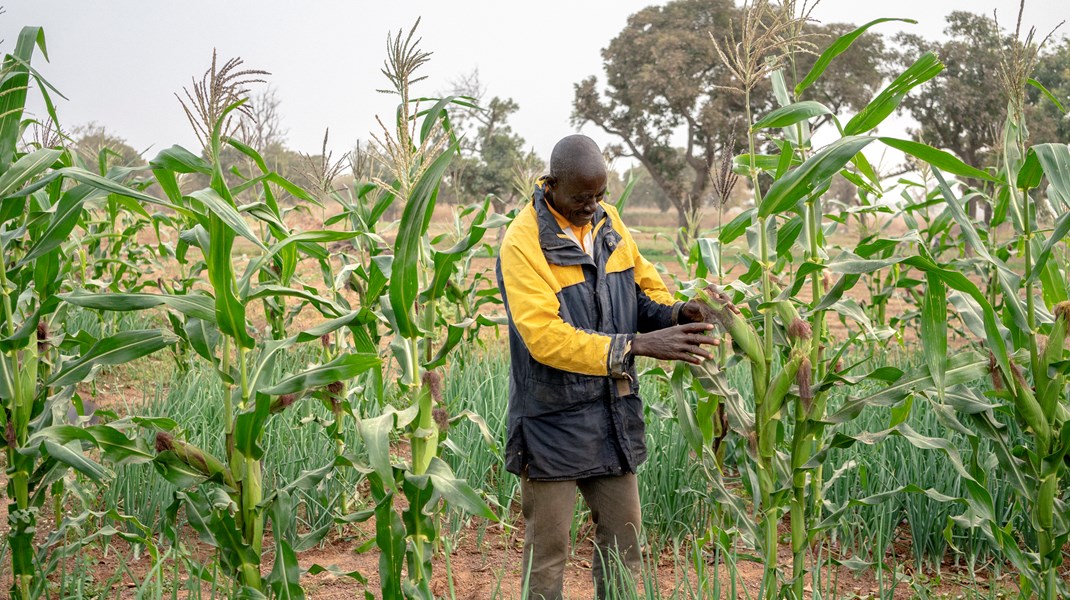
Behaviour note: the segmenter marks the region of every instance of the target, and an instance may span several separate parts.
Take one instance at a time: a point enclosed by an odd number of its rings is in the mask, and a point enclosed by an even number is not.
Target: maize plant
[[[1065,263],[1055,250],[1070,230],[1070,149],[1064,144],[1029,144],[1023,109],[1026,85],[1042,86],[1029,78],[1039,49],[1031,31],[1022,41],[1017,34],[1005,53],[1001,79],[1009,103],[997,168],[989,172],[956,172],[986,183],[983,189],[957,194],[942,174],[959,165],[943,160],[930,160],[941,212],[920,235],[941,243],[919,246],[919,255],[860,261],[848,257],[828,266],[837,273],[862,273],[881,268],[918,269],[927,283],[920,299],[920,333],[924,363],[897,378],[886,390],[850,401],[825,420],[839,423],[866,405],[901,405],[917,395],[928,399],[933,410],[949,428],[975,440],[987,439],[995,450],[994,455],[965,461],[944,439],[923,438],[900,423],[864,441],[871,443],[888,435],[898,435],[922,448],[941,450],[965,485],[967,510],[951,520],[957,525],[978,528],[1018,570],[1020,597],[1063,598],[1069,591],[1057,573],[1070,532],[1070,515],[1059,483],[1066,480],[1069,445],[1065,339],[1070,318]],[[1029,530],[1016,536],[1010,523],[1000,522],[987,484],[994,465],[1027,513]],[[978,228],[963,208],[971,198],[993,203],[996,215],[986,227]],[[948,355],[948,332],[955,322],[978,349]],[[992,390],[984,397],[963,384],[988,378]],[[1050,227],[1043,227],[1037,209],[1045,203],[1055,217]],[[1009,224],[1014,234],[1001,242],[998,237],[1000,225]],[[1013,417],[1024,436],[1013,435],[1004,415]],[[959,243],[949,243],[949,224],[957,226]],[[848,445],[859,440],[838,435],[833,445]]]
[[[793,86],[787,85],[797,51],[813,47],[802,32],[809,13],[797,15],[793,3],[778,7],[758,1],[746,9],[739,39],[715,42],[719,56],[736,78],[748,112],[747,152],[733,161],[734,168],[750,178],[756,205],[720,228],[713,250],[746,235],[750,250],[740,255],[746,272],[728,287],[733,295],[706,295],[706,303],[721,316],[719,327],[729,334],[751,372],[752,407],[725,384],[722,365],[704,364],[696,373],[697,407],[678,400],[678,419],[691,424],[689,437],[702,459],[717,496],[742,527],[745,540],[760,551],[765,567],[761,596],[803,598],[808,550],[845,506],[824,515],[822,463],[831,443],[825,429],[854,419],[866,404],[853,402],[837,411],[835,420],[826,415],[830,390],[868,380],[890,382],[903,374],[894,368],[878,368],[863,376],[847,375],[855,366],[842,367],[842,358],[866,349],[858,340],[880,341],[894,333],[874,326],[862,307],[845,293],[857,284],[861,275],[896,264],[937,268],[922,246],[917,248],[923,255],[884,261],[868,259],[888,244],[863,243],[852,252],[841,248],[833,261],[827,238],[841,220],[826,213],[824,197],[834,176],[843,176],[876,197],[888,192],[861,150],[876,141],[956,175],[990,179],[988,174],[965,164],[946,152],[913,141],[867,135],[891,114],[910,90],[937,75],[944,67],[934,55],[926,53],[876,95],[859,113],[843,124],[827,106],[801,97],[833,61],[870,27],[892,19],[877,19],[833,41],[818,57],[810,71]],[[724,488],[718,463],[707,456],[714,429],[702,424],[719,403],[724,403],[728,426],[747,447],[741,467],[754,514],[747,514],[746,504]],[[776,525],[784,514],[790,515],[793,562],[790,578],[780,578],[777,556]],[[781,106],[754,120],[751,114],[751,90],[768,78]],[[820,148],[813,148],[809,122],[818,115],[829,116],[842,137]],[[826,322],[829,311],[856,325],[859,331],[843,341],[832,338]],[[738,302],[754,323],[725,311],[730,301]],[[678,398],[686,398],[684,375],[677,370]],[[756,153],[762,141],[780,152],[771,156]],[[806,261],[797,268],[791,264],[797,248]],[[722,266],[710,263],[706,269],[720,275]],[[906,486],[902,491],[931,493]],[[761,179],[773,179],[766,191]]]
[[[978,228],[964,211],[964,201],[986,197],[982,190],[970,190],[960,198],[938,171],[934,171],[948,215],[958,226],[966,246],[977,260],[954,259],[931,270],[927,278],[922,325],[929,380],[913,382],[930,400],[949,427],[992,442],[996,452],[994,461],[1028,515],[1029,533],[1018,537],[995,516],[992,497],[985,486],[988,476],[983,467],[963,464],[959,457],[943,449],[968,486],[968,511],[954,518],[958,524],[978,527],[1018,569],[1020,597],[1058,598],[1070,592],[1057,572],[1063,561],[1063,548],[1070,537],[1070,515],[1060,483],[1066,481],[1070,438],[1065,341],[1070,320],[1065,260],[1059,260],[1055,251],[1070,230],[1070,149],[1064,144],[1028,144],[1023,108],[1025,88],[1037,49],[1030,33],[1025,40],[1013,42],[1004,74],[1004,88],[1009,97],[997,185],[988,200],[998,208],[991,227]],[[944,358],[949,315],[956,315],[982,350],[962,367],[990,380],[989,399],[953,380],[953,366],[962,360]],[[1049,230],[1038,217],[1038,204],[1047,203],[1056,217]],[[996,238],[1000,222],[1009,222],[1014,234],[1001,243]],[[1025,436],[1012,436],[1003,415],[1012,415]],[[987,286],[978,286],[966,274],[987,275]],[[1022,267],[1011,268],[1011,257],[1021,261]]]
[[[112,473],[82,452],[86,446],[97,447],[104,458],[117,464],[142,462],[152,456],[145,444],[127,436],[135,421],[128,420],[82,427],[82,401],[77,385],[94,377],[101,368],[134,360],[178,342],[175,336],[160,330],[127,331],[97,339],[83,332],[68,336],[62,325],[70,308],[62,300],[76,265],[69,239],[77,228],[83,236],[93,228],[87,207],[100,200],[121,203],[119,196],[152,203],[158,201],[123,184],[130,172],[110,173],[108,179],[78,167],[72,152],[60,146],[60,139],[41,140],[22,151],[18,147],[28,86],[32,76],[44,96],[54,124],[56,117],[46,90],[52,89],[29,67],[35,48],[45,49],[44,34],[38,27],[23,28],[13,53],[5,56],[0,72],[0,209],[0,430],[0,442],[6,454],[9,531],[7,537],[12,577],[11,598],[39,598],[46,582],[37,571],[39,565],[52,564],[44,554],[53,544],[46,544],[39,550],[35,537],[38,513],[50,490],[56,495],[56,516],[62,519],[63,481],[69,467],[100,484]]]
[[[171,520],[183,505],[192,526],[218,551],[221,562],[239,581],[244,593],[300,596],[300,586],[292,579],[296,566],[294,550],[280,535],[275,541],[276,565],[265,582],[260,571],[265,518],[290,504],[293,491],[316,484],[336,466],[333,462],[267,494],[262,479],[263,433],[269,419],[306,395],[320,395],[336,401],[344,393],[346,381],[379,364],[378,355],[365,330],[360,311],[348,310],[293,280],[297,261],[304,256],[322,259],[327,252],[314,244],[351,238],[350,232],[322,231],[291,232],[282,221],[272,186],[278,186],[298,197],[311,198],[309,194],[265,167],[264,161],[254,149],[231,137],[230,115],[246,103],[244,86],[261,73],[240,70],[240,60],[232,60],[219,67],[215,63],[189,97],[200,122],[191,117],[205,144],[206,160],[178,146],[162,151],[151,163],[156,180],[168,197],[171,207],[184,217],[180,235],[181,257],[193,247],[200,251],[207,276],[206,286],[183,295],[132,293],[98,295],[70,294],[67,301],[98,310],[128,311],[164,306],[181,316],[171,321],[196,353],[213,365],[224,392],[223,433],[226,455],[220,459],[163,428],[156,433],[154,464],[165,478],[185,488],[208,480],[218,485],[218,494],[202,486],[195,491],[178,493]],[[300,298],[329,320],[286,338],[259,343],[252,333],[246,307],[254,300],[281,301],[286,298]],[[316,342],[344,327],[353,334],[353,350],[340,353],[326,362],[274,381],[274,364],[279,355],[298,344]],[[224,143],[247,155],[265,172],[232,188],[224,178],[220,157]],[[259,250],[239,278],[234,247],[238,238]],[[196,173],[209,177],[209,187],[187,192],[180,190],[179,174]],[[246,214],[269,229],[273,243],[266,245],[246,221]],[[234,200],[237,192],[259,188],[259,200],[238,207]],[[309,544],[327,531],[311,532]]]
[[[420,112],[417,100],[410,98],[410,84],[418,79],[412,75],[429,57],[418,48],[414,27],[404,39],[401,32],[387,39],[388,58],[383,69],[399,98],[396,126],[392,131],[384,127],[377,152],[392,180],[373,178],[382,196],[403,199],[404,205],[390,261],[377,263],[381,267],[389,264],[389,288],[379,301],[392,335],[390,345],[400,372],[400,384],[409,407],[399,410],[390,408],[381,416],[360,421],[359,428],[368,450],[369,480],[376,508],[364,518],[375,517],[377,546],[380,551],[380,583],[383,600],[414,597],[431,599],[431,561],[440,526],[437,515],[440,498],[468,512],[496,521],[498,517],[466,482],[455,477],[448,465],[438,457],[450,421],[442,404],[442,368],[450,351],[463,339],[464,330],[493,322],[478,316],[457,324],[448,323],[449,311],[442,305],[452,300],[446,291],[456,282],[458,264],[478,245],[490,224],[485,223],[489,201],[474,211],[465,231],[451,248],[436,250],[428,233],[440,183],[458,147],[446,109],[457,98],[449,97],[435,101],[431,108]],[[411,461],[395,463],[389,455],[389,441],[394,432],[401,432],[410,443]],[[394,497],[401,491],[409,506],[395,510]]]

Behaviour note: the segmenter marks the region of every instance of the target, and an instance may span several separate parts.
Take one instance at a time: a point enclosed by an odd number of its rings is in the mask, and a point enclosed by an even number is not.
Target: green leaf
[[[207,480],[206,476],[183,461],[173,451],[166,451],[158,454],[153,461],[153,465],[157,472],[166,480],[181,489],[188,489]]]
[[[865,407],[884,406],[892,406],[901,401],[908,395],[932,389],[934,384],[928,365],[920,365],[903,374],[890,385],[863,396],[849,399],[834,413],[826,418],[825,422],[831,424],[841,424],[853,420]],[[969,351],[957,353],[948,359],[945,370],[945,385],[949,388],[955,385],[969,383],[986,377],[989,373],[989,357],[977,352]]]
[[[1048,192],[1052,199],[1058,201],[1065,209],[1070,208],[1070,147],[1065,144],[1050,143],[1031,146],[1028,152],[1028,157],[1035,157],[1044,173],[1048,178],[1049,184]]]
[[[69,304],[97,310],[126,312],[143,310],[165,305],[189,317],[211,322],[215,322],[215,300],[209,296],[198,294],[176,295],[166,295],[142,293],[108,293],[94,294],[79,290],[66,294],[60,294],[59,297]]]
[[[449,465],[437,457],[433,457],[425,474],[431,479],[435,491],[443,497],[446,502],[471,514],[485,518],[494,522],[499,522],[499,518],[477,492],[462,479],[456,477]]]
[[[150,161],[150,167],[155,170],[163,169],[179,173],[198,173],[206,175],[211,175],[211,165],[206,161],[183,147],[175,145],[162,151]]]
[[[675,399],[675,416],[684,437],[695,454],[701,457],[704,447],[702,435],[697,424],[685,383],[688,371],[686,366],[678,363],[674,368],[670,381],[670,385]]]
[[[629,179],[625,187],[620,196],[614,205],[619,215],[623,216],[624,211],[627,205],[627,203],[635,187],[639,180],[639,176],[632,175]]]
[[[454,273],[456,264],[474,247],[481,241],[487,229],[483,226],[490,204],[489,197],[474,216],[467,232],[453,247],[442,251],[434,251],[433,257],[434,267],[434,272],[431,283],[419,298],[421,302],[429,302],[437,299],[441,296]]]
[[[35,47],[39,47],[46,58],[44,31],[39,27],[24,27],[20,32],[13,54],[5,57],[2,68],[3,78],[0,84],[0,172],[6,171],[14,158],[23,125],[23,116],[30,78],[30,64]]]
[[[395,315],[398,335],[412,340],[419,336],[419,329],[413,318],[413,310],[419,287],[419,258],[420,248],[437,195],[438,185],[454,155],[458,150],[455,142],[439,155],[427,168],[412,188],[406,201],[394,247],[394,260],[392,266],[392,278],[389,289],[390,302]]]
[[[845,135],[852,136],[867,132],[875,128],[895,110],[909,91],[921,84],[933,78],[943,70],[944,66],[932,52],[926,52],[910,67],[885,88],[844,127]]]
[[[43,429],[31,436],[26,446],[35,446],[44,441],[49,441],[65,446],[74,441],[86,442],[99,449],[110,463],[120,466],[130,464],[138,464],[150,462],[154,459],[154,453],[150,451],[140,438],[129,438],[122,432],[109,425],[96,425],[84,428],[71,425],[54,425]]]
[[[80,382],[92,376],[95,371],[101,367],[125,363],[149,354],[179,341],[177,336],[161,330],[133,330],[123,332],[96,342],[85,354],[73,361],[64,363],[55,375],[49,382],[49,386],[60,387]]]
[[[1032,78],[1028,78],[1027,83],[1038,89],[1047,99],[1051,101],[1060,113],[1065,115],[1067,113],[1067,109],[1063,106],[1056,96],[1037,80]]]
[[[175,211],[185,215],[191,215],[190,211],[186,208],[138,191],[133,188],[78,167],[66,167],[59,169],[53,170],[33,184],[19,191],[17,195],[26,195],[44,187],[55,180],[63,178],[91,185],[110,194],[116,194],[152,205],[159,205]]]
[[[721,228],[718,234],[718,239],[723,246],[727,245],[744,234],[752,221],[755,210],[754,208],[748,208],[742,212]]]
[[[933,166],[950,173],[963,177],[978,179],[994,182],[998,180],[986,172],[968,165],[950,153],[937,149],[922,143],[889,137],[878,137],[880,141],[889,146],[928,163]]]
[[[758,216],[765,217],[783,212],[794,207],[796,203],[824,185],[859,152],[875,138],[869,137],[856,137],[843,137],[830,144],[806,160],[803,164],[788,172],[785,176],[774,182],[758,208]]]
[[[17,267],[25,266],[41,256],[60,246],[69,239],[71,233],[81,217],[84,204],[105,194],[89,185],[81,184],[65,192],[55,206],[46,231],[37,237],[33,245],[22,259],[17,263]]]
[[[209,251],[205,254],[207,261],[209,279],[215,294],[215,321],[222,333],[231,337],[243,348],[253,348],[256,341],[248,334],[245,305],[237,296],[232,259],[232,250],[235,237],[234,231],[225,225],[221,219],[212,214],[209,218],[208,228],[209,240]]]
[[[752,131],[757,131],[761,129],[788,127],[820,115],[833,114],[832,110],[819,102],[813,101],[801,101],[774,110],[767,114],[752,125]]]
[[[263,250],[268,250],[235,207],[210,187],[190,193],[189,197],[199,201],[213,213],[235,233],[247,239]]]
[[[935,275],[930,272],[927,276],[927,287],[922,304],[921,338],[923,354],[928,365],[930,373],[938,394],[939,398],[943,399],[945,391],[945,372],[947,360],[947,312],[948,308],[944,283]]]
[[[77,444],[69,446],[60,444],[50,440],[46,439],[43,444],[49,456],[85,475],[97,483],[101,483],[106,478],[110,478],[113,474],[106,468],[86,457],[80,449],[76,448]]]
[[[293,244],[298,244],[306,242],[323,242],[344,241],[353,239],[357,234],[353,232],[322,230],[315,230],[291,234],[284,239],[274,244],[262,255],[250,261],[239,283],[239,288],[243,295],[247,294],[254,276],[276,255]]]
[[[419,406],[415,404],[400,412],[391,406],[387,406],[382,415],[370,418],[358,419],[358,428],[366,450],[369,464],[386,487],[396,490],[390,458],[390,437],[395,429],[404,427],[413,421],[418,414]]]
[[[808,73],[795,87],[795,96],[799,97],[805,89],[814,83],[824,72],[835,58],[844,52],[852,45],[854,41],[870,28],[878,24],[897,21],[916,25],[917,20],[902,18],[880,18],[869,22],[840,37],[824,50]]]
[[[276,555],[273,569],[267,578],[276,599],[285,600],[297,600],[305,598],[304,592],[300,584],[300,569],[295,552],[281,536],[276,538]]]
[[[54,165],[61,155],[62,151],[49,148],[45,148],[25,155],[20,158],[5,171],[0,177],[0,198],[7,197],[33,179]]]
[[[263,394],[276,395],[301,392],[310,389],[322,387],[332,383],[350,379],[379,364],[379,357],[375,354],[354,353],[341,356],[323,365],[316,365],[296,374],[284,378],[273,386],[263,390]]]

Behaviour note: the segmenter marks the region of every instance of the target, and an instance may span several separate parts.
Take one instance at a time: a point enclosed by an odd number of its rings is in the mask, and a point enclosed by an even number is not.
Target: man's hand
[[[680,314],[690,321],[696,323],[717,323],[716,314],[706,303],[695,300],[689,300],[681,307]],[[727,295],[715,286],[711,285],[704,290],[712,298],[720,300],[727,308],[736,314],[740,314],[739,309],[732,303]]]
[[[637,334],[632,341],[631,354],[639,356],[647,356],[663,360],[680,360],[699,365],[703,359],[709,359],[713,356],[700,346],[705,345],[719,345],[719,340],[703,334],[713,329],[713,325],[708,323],[691,323],[642,334]]]

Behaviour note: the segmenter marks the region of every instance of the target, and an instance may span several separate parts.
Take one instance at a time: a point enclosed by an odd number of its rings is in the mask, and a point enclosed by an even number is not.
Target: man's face
[[[574,226],[582,227],[590,223],[597,209],[599,202],[604,199],[607,188],[607,173],[603,170],[560,178],[550,186],[552,204],[554,208]]]

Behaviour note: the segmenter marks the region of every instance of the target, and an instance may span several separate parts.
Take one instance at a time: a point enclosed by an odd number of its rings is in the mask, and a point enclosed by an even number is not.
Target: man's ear
[[[547,176],[545,179],[546,185],[551,188],[556,186],[558,182],[556,178],[552,176]]]

